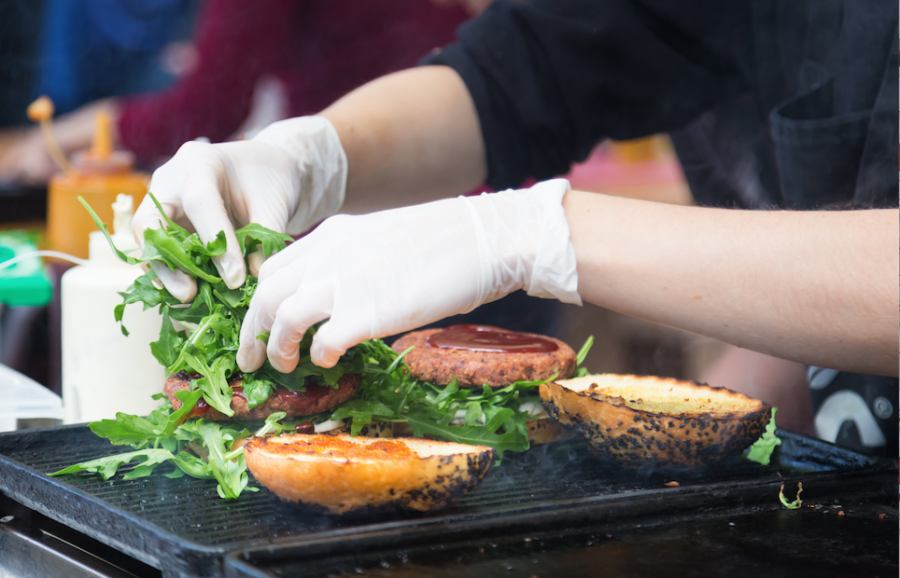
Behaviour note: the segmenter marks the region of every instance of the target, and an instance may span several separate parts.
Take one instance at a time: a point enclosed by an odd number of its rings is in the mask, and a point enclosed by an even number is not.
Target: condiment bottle
[[[118,194],[130,194],[138,205],[146,193],[149,178],[147,174],[133,171],[134,158],[132,154],[122,150],[113,150],[110,121],[106,113],[99,113],[96,118],[96,124],[92,149],[75,153],[69,163],[61,165],[65,172],[53,176],[49,182],[48,193],[47,236],[52,249],[83,258],[88,257],[88,232],[97,230],[90,216],[78,202],[78,196],[82,196],[96,210],[102,222],[109,222],[113,215],[110,208]],[[50,121],[37,117],[45,127]],[[47,127],[45,134],[50,139],[50,132]]]
[[[146,415],[159,404],[150,396],[161,391],[166,376],[164,371],[150,351],[149,343],[157,340],[161,323],[157,308],[145,310],[138,303],[125,308],[123,322],[130,334],[126,338],[114,318],[114,307],[123,301],[118,292],[125,291],[143,272],[139,266],[126,265],[115,256],[101,231],[90,232],[88,264],[70,269],[63,275],[61,283],[62,333],[62,383],[65,423],[76,423],[114,417],[117,412]],[[117,248],[126,253],[137,249],[131,230],[133,197],[120,194],[107,212],[113,213],[113,238]]]

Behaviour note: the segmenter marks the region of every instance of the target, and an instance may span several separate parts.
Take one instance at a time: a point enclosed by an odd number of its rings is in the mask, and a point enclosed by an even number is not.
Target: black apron
[[[804,209],[898,207],[898,182],[893,179],[898,166],[898,80],[897,9],[892,0],[818,0],[782,2],[758,0],[753,5],[752,90],[736,100],[717,107],[671,135],[696,202],[702,205],[751,209],[778,208]],[[897,408],[899,383],[896,379],[810,368],[811,393],[818,432],[826,439],[869,453],[898,456]]]

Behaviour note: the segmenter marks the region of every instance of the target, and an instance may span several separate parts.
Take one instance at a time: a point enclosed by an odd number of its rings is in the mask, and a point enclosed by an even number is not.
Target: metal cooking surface
[[[777,483],[776,469],[787,478],[832,471],[855,472],[877,461],[787,432],[779,432],[784,441],[779,464],[764,468],[741,458],[702,472],[628,472],[598,461],[580,444],[538,447],[524,455],[508,454],[500,467],[492,467],[482,484],[452,508],[435,514],[348,515],[340,518],[314,514],[302,508],[280,502],[263,488],[258,493],[246,492],[236,502],[219,499],[214,481],[163,477],[171,466],[161,466],[152,477],[123,481],[121,474],[106,482],[95,474],[76,474],[51,479],[44,475],[77,462],[126,451],[98,438],[82,425],[0,434],[0,490],[20,502],[157,567],[203,567],[209,576],[221,574],[221,557],[231,551],[276,544],[326,532],[344,535],[348,532],[414,526],[438,522],[456,522],[575,507],[589,497],[648,502],[642,507],[663,511],[673,491],[690,499],[692,485],[708,500],[711,492],[698,490],[708,484]],[[663,483],[677,479],[681,488],[666,488]],[[252,480],[250,487],[261,487]]]
[[[228,578],[251,578],[275,576],[286,578],[334,578],[341,577],[400,578],[503,577],[510,578],[585,576],[648,577],[690,577],[725,576],[732,578],[786,577],[831,578],[838,576],[894,576],[898,569],[897,535],[892,532],[897,516],[878,521],[879,508],[868,503],[862,508],[846,503],[848,514],[843,517],[824,513],[824,509],[755,509],[746,512],[685,516],[662,525],[596,526],[571,530],[473,538],[456,541],[442,540],[398,548],[344,549],[331,555],[314,558],[262,551],[230,556]]]

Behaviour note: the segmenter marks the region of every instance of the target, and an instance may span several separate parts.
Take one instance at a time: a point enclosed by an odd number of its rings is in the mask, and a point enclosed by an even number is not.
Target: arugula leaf
[[[142,477],[150,474],[154,467],[169,460],[174,456],[167,449],[145,449],[96,459],[71,466],[48,475],[55,476],[86,471],[100,474],[104,480],[110,479],[118,470],[122,466],[133,461],[139,461],[139,467],[125,476],[127,480],[131,477]]]
[[[413,430],[414,436],[423,438],[427,434],[454,442],[475,445],[487,445],[497,450],[499,460],[505,451],[515,451],[522,452],[530,448],[527,436],[523,439],[519,431],[510,431],[500,434],[490,432],[488,427],[454,426],[442,426],[431,421],[417,416],[409,416],[407,420]]]
[[[247,486],[248,480],[246,465],[242,454],[231,460],[225,458],[225,454],[230,452],[232,442],[240,437],[240,431],[225,427],[201,418],[183,425],[180,429],[195,433],[202,441],[204,446],[209,452],[207,461],[211,474],[218,482],[217,493],[224,499],[236,499]]]
[[[168,308],[163,308],[162,313],[162,322],[158,341],[150,342],[150,348],[152,353],[159,363],[165,367],[173,365],[176,361],[186,338],[184,332],[177,332],[171,322]]]
[[[203,376],[193,382],[203,394],[204,398],[210,406],[227,416],[231,416],[235,413],[231,408],[232,387],[226,381],[234,370],[236,365],[235,358],[229,356],[217,357],[210,366],[199,356],[192,353],[186,353],[182,350],[184,358],[191,367]]]
[[[590,335],[580,349],[576,356],[576,366],[581,366],[586,358],[594,342],[594,338],[593,335]]]
[[[183,248],[181,243],[167,231],[163,229],[148,228],[144,232],[144,242],[145,250],[141,258],[145,261],[161,260],[172,270],[180,269],[195,277],[211,283],[221,282],[220,278],[205,271],[196,264],[189,253]]]
[[[592,374],[587,368],[582,366],[582,365],[594,343],[594,339],[593,335],[590,335],[580,349],[576,356],[576,369],[573,375],[573,378],[583,377]]]
[[[201,390],[176,392],[176,397],[183,403],[179,411],[172,411],[171,405],[167,401],[162,410],[154,410],[147,418],[121,413],[116,413],[116,420],[106,419],[88,424],[93,433],[99,437],[107,439],[114,445],[128,445],[133,446],[158,445],[171,436],[176,428],[184,422],[196,405],[201,396]]]
[[[285,248],[286,244],[292,242],[293,238],[289,235],[271,230],[255,223],[251,223],[235,231],[236,235],[245,255],[255,250],[257,246],[261,246],[263,253],[267,257]]]
[[[158,211],[165,221],[165,228],[174,234],[177,234],[181,236],[187,236],[187,231],[182,227],[173,221],[168,215],[158,200],[153,193],[148,191],[148,194]]]
[[[144,418],[119,412],[114,420],[108,419],[90,423],[89,427],[95,435],[107,439],[114,445],[134,445],[157,437],[158,424]]]
[[[192,477],[200,479],[216,479],[210,468],[208,463],[188,452],[183,451],[172,457],[173,462],[177,467],[176,472],[180,472],[182,475],[186,474]]]
[[[800,499],[800,495],[803,489],[802,486],[802,482],[798,482],[798,487],[796,499],[792,502],[788,502],[783,493],[784,487],[783,482],[780,487],[779,494],[779,499],[782,504],[785,508],[793,510],[798,509],[802,507],[802,500]]]
[[[363,427],[371,424],[374,416],[388,416],[392,414],[391,409],[379,402],[352,398],[337,408],[330,418],[335,421],[341,420],[352,419],[351,428],[351,435],[358,435]]]
[[[247,400],[248,409],[254,409],[269,399],[275,390],[275,384],[268,380],[262,379],[255,379],[251,380],[245,379],[243,386],[243,392]]]
[[[783,443],[775,433],[776,428],[775,419],[775,415],[777,408],[773,407],[771,417],[766,429],[761,438],[754,443],[750,448],[746,456],[747,458],[763,465],[769,465],[771,456],[775,448]]]
[[[86,208],[95,224],[101,231],[104,235],[113,251],[119,259],[131,265],[139,263],[139,260],[125,254],[116,247],[105,223],[102,222],[99,217],[82,196],[78,196],[78,201]]]
[[[238,289],[230,290],[223,286],[219,289],[213,289],[212,294],[215,299],[224,304],[235,318],[242,322],[247,309],[249,306],[249,300],[242,289]],[[251,278],[251,282],[256,283],[255,278]]]
[[[198,390],[191,391],[180,391],[175,393],[176,398],[182,402],[181,408],[167,415],[160,434],[162,441],[172,436],[177,428],[187,420],[202,396],[202,391]]]
[[[312,363],[310,354],[300,358],[297,366],[290,374],[292,379],[305,383],[305,377],[316,377],[330,387],[337,388],[337,384],[340,378],[346,373],[345,368],[338,364],[331,368],[324,368],[317,366]]]
[[[206,248],[209,256],[222,256],[226,251],[227,247],[227,243],[224,231],[220,231],[215,239],[206,244]]]

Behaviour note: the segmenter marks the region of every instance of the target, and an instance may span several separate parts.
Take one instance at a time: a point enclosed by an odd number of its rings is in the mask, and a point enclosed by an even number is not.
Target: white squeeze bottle
[[[125,291],[143,272],[139,266],[125,264],[114,255],[101,231],[90,232],[88,263],[68,270],[61,279],[62,339],[62,389],[66,423],[79,423],[114,417],[117,412],[146,415],[160,404],[150,396],[161,391],[165,378],[164,369],[152,355],[149,344],[158,339],[161,320],[157,307],[143,311],[140,302],[126,307],[123,320],[130,336],[124,336],[114,317],[114,308],[123,301],[118,292]],[[133,198],[121,193],[113,204],[114,217],[112,237],[118,249],[127,254],[137,249],[131,230]]]

